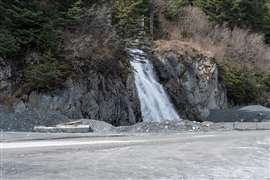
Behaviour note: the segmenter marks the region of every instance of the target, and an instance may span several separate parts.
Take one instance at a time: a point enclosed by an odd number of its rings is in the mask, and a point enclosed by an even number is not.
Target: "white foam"
[[[142,116],[144,121],[161,122],[161,121],[170,120],[174,121],[181,120],[175,109],[173,105],[170,101],[162,85],[158,82],[153,66],[149,60],[144,52],[138,49],[129,49],[129,52],[132,58],[131,64],[134,69],[135,77],[135,81],[140,101],[141,107]]]

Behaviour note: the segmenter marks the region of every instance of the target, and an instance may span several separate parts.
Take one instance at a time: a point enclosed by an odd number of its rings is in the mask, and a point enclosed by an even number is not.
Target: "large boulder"
[[[170,42],[162,41],[156,43],[155,54],[156,57],[153,61],[157,71],[158,76],[162,84],[163,84],[180,114],[181,118],[199,121],[204,121],[210,113],[210,110],[215,109],[224,109],[227,105],[226,90],[222,82],[219,81],[217,64],[215,63],[213,58],[208,54],[200,51],[186,44],[178,44],[181,42]]]
[[[103,121],[87,119],[82,119],[74,122],[77,123],[78,123],[82,125],[88,125],[90,127],[93,132],[98,133],[111,133],[115,132],[115,130],[116,128],[110,124]]]
[[[212,110],[208,118],[209,121],[216,122],[264,122],[269,121],[270,123],[270,109],[259,105],[254,105],[252,106],[236,107],[228,109],[220,110]]]
[[[32,131],[35,125],[36,126],[48,125],[48,126],[57,124],[61,122],[66,122],[70,121],[69,118],[58,112],[47,112],[45,113],[41,111],[27,111],[18,113],[10,112],[0,112],[0,130],[9,131]]]

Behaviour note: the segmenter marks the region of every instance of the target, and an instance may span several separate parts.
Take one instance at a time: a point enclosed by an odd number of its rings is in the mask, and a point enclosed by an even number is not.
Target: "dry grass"
[[[159,52],[161,54],[171,52],[177,53],[179,55],[188,55],[188,57],[193,57],[198,55],[202,55],[210,58],[214,57],[212,53],[201,48],[201,47],[194,43],[181,41],[179,40],[169,40],[171,41],[163,40],[158,40],[154,42],[154,46],[155,52]]]
[[[166,39],[175,41],[176,40],[183,41],[194,46],[204,52],[210,52],[215,57],[217,61],[221,62],[228,61],[232,61],[248,68],[258,68],[262,70],[270,70],[270,47],[264,43],[264,38],[261,34],[253,33],[251,31],[238,28],[231,30],[223,26],[214,26],[209,22],[207,17],[199,8],[191,7],[184,7],[179,13],[176,21],[170,21],[165,18],[163,12],[160,12],[159,17],[161,29],[166,36]],[[160,9],[164,11],[164,7]],[[161,2],[165,2],[161,0]]]

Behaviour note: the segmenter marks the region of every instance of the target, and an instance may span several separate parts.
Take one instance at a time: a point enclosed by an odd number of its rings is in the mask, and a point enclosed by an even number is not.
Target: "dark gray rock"
[[[196,55],[196,53],[192,56],[185,54],[177,54],[173,52],[166,52],[161,54],[157,53],[158,58],[153,60],[155,66],[159,77],[161,82],[165,87],[167,91],[175,105],[181,117],[181,118],[199,121],[204,121],[209,114],[211,109],[221,109],[227,107],[227,101],[226,92],[225,88],[218,78],[218,71],[217,66],[214,62],[213,59],[206,56],[200,55]]]
[[[92,74],[91,80],[83,80],[83,79],[76,81],[68,80],[64,89],[60,89],[48,94],[33,92],[29,95],[28,100],[24,102],[20,101],[14,105],[14,112],[22,113],[25,111],[36,111],[41,112],[44,114],[52,112],[58,112],[71,119],[89,118],[90,119],[98,119],[114,125],[130,125],[135,123],[141,121],[140,107],[138,98],[137,97],[136,89],[133,84],[134,83],[132,75],[128,78],[127,87],[124,83],[117,79],[112,80],[103,78],[104,77]]]
[[[253,105],[255,106],[236,107],[230,109],[220,110],[212,110],[208,118],[209,121],[218,122],[263,122],[270,121],[270,109],[259,105]]]
[[[67,117],[58,112],[47,112],[45,113],[41,111],[28,111],[19,113],[4,112],[0,112],[0,128],[1,130],[10,131],[32,131],[35,125],[36,126],[51,126],[57,124],[61,122],[66,122],[71,121]]]

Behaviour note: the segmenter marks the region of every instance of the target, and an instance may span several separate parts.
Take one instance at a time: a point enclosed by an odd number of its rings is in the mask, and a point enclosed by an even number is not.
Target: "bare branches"
[[[225,25],[221,26],[214,26],[209,22],[207,16],[198,8],[189,6],[183,8],[179,13],[176,22],[169,21],[165,21],[164,18],[159,18],[161,19],[162,29],[168,34],[170,40],[179,40],[189,42],[196,44],[207,51],[211,51],[216,59],[221,62],[228,61],[232,61],[246,67],[251,68],[255,67],[264,70],[268,70],[270,67],[270,47],[265,44],[263,35],[256,33],[254,33],[249,30],[245,29],[235,28],[232,30],[226,27]],[[170,29],[166,29],[167,26]]]

